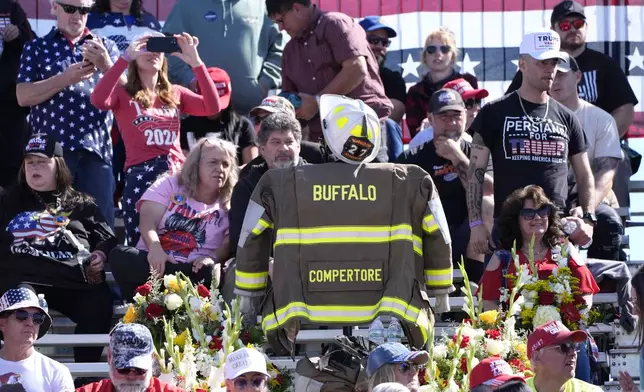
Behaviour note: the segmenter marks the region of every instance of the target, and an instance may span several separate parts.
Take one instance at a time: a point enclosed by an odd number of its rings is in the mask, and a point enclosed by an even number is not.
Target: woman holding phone
[[[147,41],[154,35],[147,35],[133,41],[127,49],[99,82],[91,96],[92,103],[101,110],[112,110],[118,123],[126,151],[125,176],[125,188],[123,194],[123,208],[127,243],[134,246],[139,240],[139,218],[135,208],[136,203],[148,187],[162,174],[169,171],[172,175],[178,171],[185,160],[179,141],[180,117],[182,113],[201,116],[216,114],[220,111],[220,102],[216,88],[197,52],[198,39],[186,33],[173,36],[180,51],[171,53],[192,67],[201,88],[201,96],[179,85],[173,85],[169,82],[167,72],[167,59],[165,53],[147,51]],[[123,86],[118,80],[127,68],[127,83]],[[174,41],[171,36],[160,41]]]

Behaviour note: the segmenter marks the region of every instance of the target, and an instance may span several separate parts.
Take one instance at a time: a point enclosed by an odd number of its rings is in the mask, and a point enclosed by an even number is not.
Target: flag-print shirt
[[[119,78],[128,66],[128,62],[121,57],[99,82],[91,97],[92,104],[103,110],[113,110],[117,120],[126,151],[126,169],[159,156],[168,156],[171,171],[176,172],[185,159],[180,146],[179,132],[181,112],[198,116],[206,116],[218,113],[220,109],[219,97],[215,86],[203,64],[193,69],[200,86],[204,86],[203,95],[199,95],[181,86],[173,85],[173,89],[179,105],[176,109],[166,105],[157,97],[151,108],[145,108],[131,98],[125,87],[119,84]]]
[[[147,12],[142,12],[140,18],[130,15],[124,15],[118,12],[110,12],[106,13],[90,13],[86,25],[93,33],[99,36],[107,37],[116,43],[118,48],[121,52],[125,51],[133,39],[141,36],[146,33],[157,31],[161,31],[161,26],[157,19],[151,14]]]
[[[33,133],[40,132],[51,136],[61,143],[65,151],[87,150],[98,155],[110,165],[112,161],[112,145],[110,135],[113,119],[112,112],[99,110],[90,103],[90,96],[99,80],[103,75],[99,70],[93,76],[74,85],[68,86],[47,100],[32,107],[29,120]],[[17,79],[17,83],[32,83],[45,80],[63,73],[70,66],[83,60],[81,49],[85,42],[93,38],[92,34],[86,29],[84,37],[74,44],[70,43],[60,30],[55,27],[45,36],[36,38],[25,45],[22,55],[20,67]],[[116,43],[103,37],[101,39],[114,63],[120,55]]]
[[[97,207],[93,202],[84,202],[72,205],[65,205],[59,210],[48,209],[37,199],[32,190],[25,186],[16,186],[3,192],[0,198],[0,261],[0,278],[18,278],[22,281],[72,288],[87,285],[79,267],[86,255],[85,251],[90,252],[100,250],[107,255],[117,245],[118,241]],[[48,206],[57,204],[53,192],[37,192],[40,197]]]

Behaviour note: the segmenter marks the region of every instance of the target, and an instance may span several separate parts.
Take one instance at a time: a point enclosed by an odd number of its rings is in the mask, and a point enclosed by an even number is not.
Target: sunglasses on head
[[[547,348],[555,348],[559,351],[564,354],[568,354],[576,351],[576,345],[573,343],[568,342],[557,345],[546,347]]]
[[[451,50],[450,46],[446,45],[437,46],[433,45],[431,45],[426,47],[426,52],[431,55],[431,54],[435,54],[439,49],[441,51],[440,52],[444,54],[448,54]]]
[[[17,310],[12,314],[14,314],[16,319],[22,322],[26,321],[30,316],[34,324],[39,325],[43,324],[46,316],[43,313],[39,312],[34,312],[32,313],[25,310]]]
[[[551,211],[551,207],[550,205],[546,205],[538,209],[530,208],[525,208],[521,209],[520,214],[525,220],[533,220],[537,214],[542,218],[547,218],[549,215]]]
[[[387,38],[384,38],[377,36],[372,35],[367,37],[368,42],[372,45],[382,44],[385,47],[389,47],[391,43],[391,40]]]
[[[407,362],[401,362],[399,368],[401,372],[401,373],[405,374],[409,372],[417,373],[421,368],[419,364]]]
[[[243,377],[238,378],[234,380],[234,385],[237,390],[244,390],[247,386],[251,386],[257,389],[265,388],[266,382],[266,378],[261,376],[257,376],[249,380]]]
[[[475,107],[476,106],[480,107],[481,105],[481,100],[479,99],[469,98],[471,99],[468,99],[464,102],[465,106],[467,109],[471,109]]]
[[[117,371],[120,375],[127,376],[132,374],[136,376],[141,376],[147,373],[147,370],[134,367],[128,367],[130,368],[118,369],[117,370]]]
[[[80,15],[84,15],[88,14],[91,10],[91,7],[76,6],[59,2],[55,2],[63,9],[63,11],[68,14],[74,14],[77,10]]]
[[[568,31],[573,27],[577,30],[581,29],[586,23],[585,20],[581,19],[577,19],[575,20],[563,20],[558,23],[558,26],[560,30],[564,32]]]

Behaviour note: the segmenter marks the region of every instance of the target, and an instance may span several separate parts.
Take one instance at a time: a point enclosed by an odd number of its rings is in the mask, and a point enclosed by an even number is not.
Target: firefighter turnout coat
[[[262,327],[270,341],[273,333],[299,325],[298,321],[320,324],[356,325],[370,322],[379,315],[390,315],[399,319],[412,346],[419,348],[426,342],[429,328],[433,328],[433,317],[428,297],[454,291],[452,276],[451,241],[446,220],[438,194],[429,174],[417,166],[388,163],[368,163],[359,167],[345,163],[327,163],[267,171],[254,190],[244,220],[236,257],[235,293],[246,297],[264,297],[262,308]],[[271,286],[268,273],[272,246],[274,261]]]

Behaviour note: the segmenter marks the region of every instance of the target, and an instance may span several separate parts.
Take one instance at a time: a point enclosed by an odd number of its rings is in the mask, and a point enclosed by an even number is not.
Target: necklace
[[[38,193],[34,191],[33,194],[36,199],[45,209],[53,218],[56,225],[60,227],[65,227],[69,222],[69,218],[63,214],[60,213],[61,209],[62,209],[60,195],[56,195],[55,208],[53,209],[46,203]]]
[[[534,118],[528,114],[523,104],[523,100],[520,95],[518,90],[515,91],[518,97],[520,104],[522,110],[525,116],[534,124],[538,124],[547,121],[547,116],[549,109],[549,96],[546,102],[546,109],[544,114],[543,119],[542,119],[538,121],[534,120]]]

